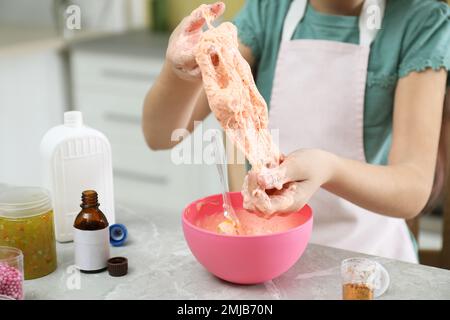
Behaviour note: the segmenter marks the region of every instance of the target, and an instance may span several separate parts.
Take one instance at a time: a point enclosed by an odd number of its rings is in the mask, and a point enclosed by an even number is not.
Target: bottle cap
[[[79,111],[69,111],[64,113],[64,125],[75,128],[78,128],[82,126],[83,124],[83,120],[82,113]]]
[[[128,232],[126,227],[122,224],[114,224],[109,227],[110,234],[110,241],[111,245],[115,247],[122,246],[127,238],[127,236]]]
[[[126,275],[128,271],[128,262],[127,258],[123,257],[113,257],[108,260],[108,272],[111,276],[116,277],[120,277]]]

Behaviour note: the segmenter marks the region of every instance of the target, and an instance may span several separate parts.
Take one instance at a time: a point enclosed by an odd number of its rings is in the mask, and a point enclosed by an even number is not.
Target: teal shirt
[[[446,3],[430,0],[387,0],[385,15],[381,29],[371,47],[365,98],[364,119],[364,145],[367,162],[375,164],[386,164],[391,142],[394,95],[398,79],[406,76],[413,71],[422,71],[428,68],[438,69],[450,67],[450,8]],[[238,29],[240,41],[251,49],[256,61],[256,85],[270,107],[271,93],[284,20],[292,0],[249,0],[234,21]],[[309,4],[304,17],[299,24],[292,39],[306,39],[329,40],[355,44],[359,43],[358,17],[326,15],[316,11]]]

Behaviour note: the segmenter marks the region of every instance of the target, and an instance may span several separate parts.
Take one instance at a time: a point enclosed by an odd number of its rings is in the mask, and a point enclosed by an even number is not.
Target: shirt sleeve
[[[422,8],[412,17],[407,30],[404,36],[401,61],[398,72],[399,77],[404,77],[413,71],[420,72],[430,68],[437,70],[444,68],[449,70],[450,66],[450,25],[449,21],[450,15],[450,7],[444,3],[435,2]]]
[[[244,6],[233,20],[238,30],[238,36],[240,41],[251,49],[252,53],[256,60],[259,60],[262,51],[264,38],[264,24],[265,26],[264,16],[262,13],[264,5],[264,0],[247,0]]]

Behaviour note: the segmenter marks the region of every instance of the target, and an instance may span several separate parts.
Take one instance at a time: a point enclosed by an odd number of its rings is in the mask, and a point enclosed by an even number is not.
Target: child
[[[433,0],[352,0],[344,1],[322,0],[249,0],[235,21],[239,31],[241,53],[255,71],[257,87],[269,105],[269,120],[271,128],[279,130],[280,149],[287,156],[279,168],[271,169],[267,175],[249,173],[245,203],[248,207],[268,214],[295,210],[308,203],[312,206],[314,214],[313,242],[325,245],[417,263],[417,256],[404,219],[411,219],[420,212],[429,198],[434,176],[448,69],[450,65],[450,10],[447,4]],[[158,79],[148,94],[144,105],[143,130],[149,146],[154,149],[171,148],[175,143],[170,140],[171,132],[178,127],[192,130],[194,121],[204,119],[210,112],[193,54],[205,21],[198,10],[183,20],[171,36],[165,65]],[[273,195],[264,194],[264,202],[252,192],[256,187],[268,190],[283,185],[296,186],[282,189]],[[212,16],[220,16],[224,9],[222,2],[209,6]]]

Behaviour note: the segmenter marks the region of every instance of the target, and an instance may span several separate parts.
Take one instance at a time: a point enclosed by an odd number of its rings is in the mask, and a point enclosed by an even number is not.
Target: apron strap
[[[386,4],[386,0],[366,0],[364,3],[359,20],[360,42],[361,46],[369,47],[374,40],[378,32],[384,17],[384,13]],[[298,25],[303,18],[307,8],[308,0],[293,0],[291,4],[284,22],[282,37],[282,41],[290,41]]]

